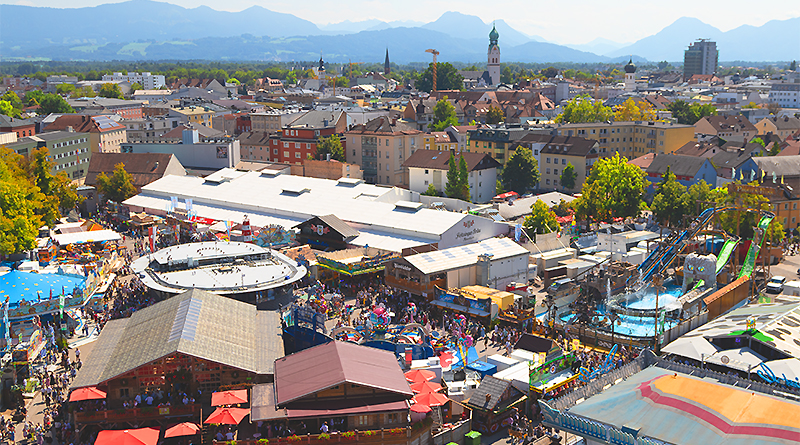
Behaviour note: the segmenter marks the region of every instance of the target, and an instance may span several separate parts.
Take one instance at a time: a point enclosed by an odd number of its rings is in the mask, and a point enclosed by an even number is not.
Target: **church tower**
[[[627,92],[631,92],[636,90],[635,82],[635,78],[636,66],[632,62],[632,57],[627,65],[624,66],[625,75],[624,82],[624,90]]]
[[[389,58],[388,49],[387,47],[386,52],[384,66],[384,75],[389,74],[391,71]]]
[[[489,41],[487,70],[493,86],[500,83],[500,50],[498,44],[499,34],[493,24],[493,28],[489,34]]]

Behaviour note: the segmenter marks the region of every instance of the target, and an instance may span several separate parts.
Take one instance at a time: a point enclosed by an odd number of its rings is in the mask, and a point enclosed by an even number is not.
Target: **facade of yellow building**
[[[617,153],[629,159],[637,158],[647,153],[670,154],[688,142],[695,139],[695,126],[653,121],[636,121],[632,122],[607,122],[563,124],[557,127],[558,136],[577,136],[598,141],[599,145],[598,149],[600,157],[609,157]]]

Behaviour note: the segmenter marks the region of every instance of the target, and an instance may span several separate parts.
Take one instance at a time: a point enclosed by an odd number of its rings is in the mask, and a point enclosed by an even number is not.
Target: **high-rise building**
[[[711,41],[707,39],[701,39],[692,43],[685,52],[684,59],[684,80],[689,80],[694,74],[711,75],[715,74],[718,64],[719,53],[716,46],[716,42]]]

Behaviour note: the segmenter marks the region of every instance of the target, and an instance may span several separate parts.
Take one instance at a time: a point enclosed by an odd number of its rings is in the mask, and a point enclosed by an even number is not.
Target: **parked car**
[[[786,277],[782,276],[773,276],[769,281],[766,286],[767,292],[774,293],[779,293],[783,291],[784,285],[786,281]]]

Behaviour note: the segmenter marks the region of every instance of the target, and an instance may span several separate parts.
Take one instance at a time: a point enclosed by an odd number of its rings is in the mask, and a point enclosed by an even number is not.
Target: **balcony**
[[[164,407],[150,406],[135,408],[123,409],[113,409],[102,411],[97,411],[75,412],[75,422],[79,424],[106,422],[139,422],[151,420],[161,420],[170,418],[185,417],[193,417],[198,418],[200,414],[201,404],[193,404],[182,406],[168,406]]]
[[[420,423],[421,428],[403,427],[390,429],[372,430],[365,431],[333,432],[326,436],[319,434],[312,434],[269,439],[268,444],[292,445],[313,444],[349,443],[384,445],[398,445],[411,443],[430,430]],[[237,440],[236,445],[264,445],[255,440]],[[213,445],[228,445],[227,441],[214,441]]]

